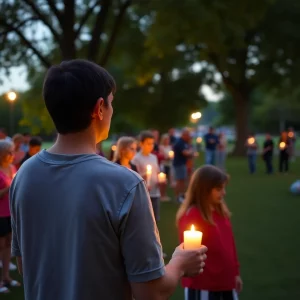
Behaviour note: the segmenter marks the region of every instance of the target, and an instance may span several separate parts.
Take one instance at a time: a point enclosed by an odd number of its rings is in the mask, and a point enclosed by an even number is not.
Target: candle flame
[[[195,231],[195,226],[193,225],[191,225],[191,231]]]
[[[280,144],[280,148],[283,149],[285,148],[286,144],[285,142],[281,142]]]
[[[152,171],[152,166],[151,165],[147,165],[146,167],[147,171],[150,171],[148,172]]]
[[[116,151],[117,150],[117,146],[115,145],[114,144],[111,148],[112,151]]]

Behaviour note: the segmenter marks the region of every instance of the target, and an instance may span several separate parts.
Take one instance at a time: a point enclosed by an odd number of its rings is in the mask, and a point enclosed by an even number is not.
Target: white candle
[[[159,183],[165,183],[166,181],[166,174],[162,172],[161,171],[158,175],[158,179]]]
[[[170,150],[172,151],[169,151],[168,155],[169,153],[169,158],[172,159],[174,158],[174,151]]]
[[[150,186],[150,184],[152,173],[152,167],[151,165],[147,165],[146,168],[146,177],[147,185]]]
[[[192,225],[190,231],[184,231],[184,249],[187,250],[193,250],[198,249],[201,247],[202,237],[202,232],[198,231],[196,231],[194,225]]]

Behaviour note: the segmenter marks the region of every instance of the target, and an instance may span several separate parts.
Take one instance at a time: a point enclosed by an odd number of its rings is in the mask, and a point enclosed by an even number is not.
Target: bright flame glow
[[[8,100],[12,102],[16,100],[17,96],[17,94],[15,92],[11,91],[7,93],[7,96]]]
[[[196,120],[200,119],[202,115],[201,112],[196,112],[191,114],[191,118],[194,120]]]
[[[201,137],[197,137],[196,141],[199,145],[202,141],[202,138]]]
[[[112,151],[116,151],[117,150],[117,146],[115,145],[114,144],[111,148]]]
[[[195,231],[195,226],[193,225],[191,225],[191,231]]]

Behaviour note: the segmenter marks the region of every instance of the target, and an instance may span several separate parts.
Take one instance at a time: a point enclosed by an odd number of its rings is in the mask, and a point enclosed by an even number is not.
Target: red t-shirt
[[[7,192],[1,197],[0,198],[0,217],[8,217],[10,216],[9,201],[9,193]],[[16,172],[15,166],[11,165],[11,176],[9,176],[4,173],[0,171],[0,190],[10,186],[13,178]]]
[[[196,207],[191,207],[179,221],[179,229],[180,241],[183,242],[183,232],[186,230],[190,230],[192,224],[195,225],[195,229],[203,232],[202,244],[208,247],[207,258],[205,265],[204,272],[196,277],[190,278],[182,278],[182,286],[198,290],[223,291],[235,289],[235,277],[239,275],[239,266],[234,239],[231,224],[229,219],[222,216],[216,212],[213,212],[213,218],[215,225],[210,224],[204,220],[200,212]]]

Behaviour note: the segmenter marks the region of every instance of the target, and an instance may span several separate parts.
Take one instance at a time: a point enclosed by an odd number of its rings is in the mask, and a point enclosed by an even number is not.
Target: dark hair
[[[29,142],[29,146],[41,146],[42,144],[42,139],[39,137],[32,137]]]
[[[142,131],[140,134],[140,142],[143,142],[147,139],[155,139],[154,136],[151,131]]]
[[[102,97],[106,105],[108,104],[107,100],[110,93],[115,92],[116,86],[113,77],[103,68],[92,62],[80,59],[63,62],[59,65],[51,67],[48,71],[44,82],[43,95],[46,107],[53,121],[58,133],[63,134],[79,132],[89,127],[92,120],[92,112],[98,99]]]

